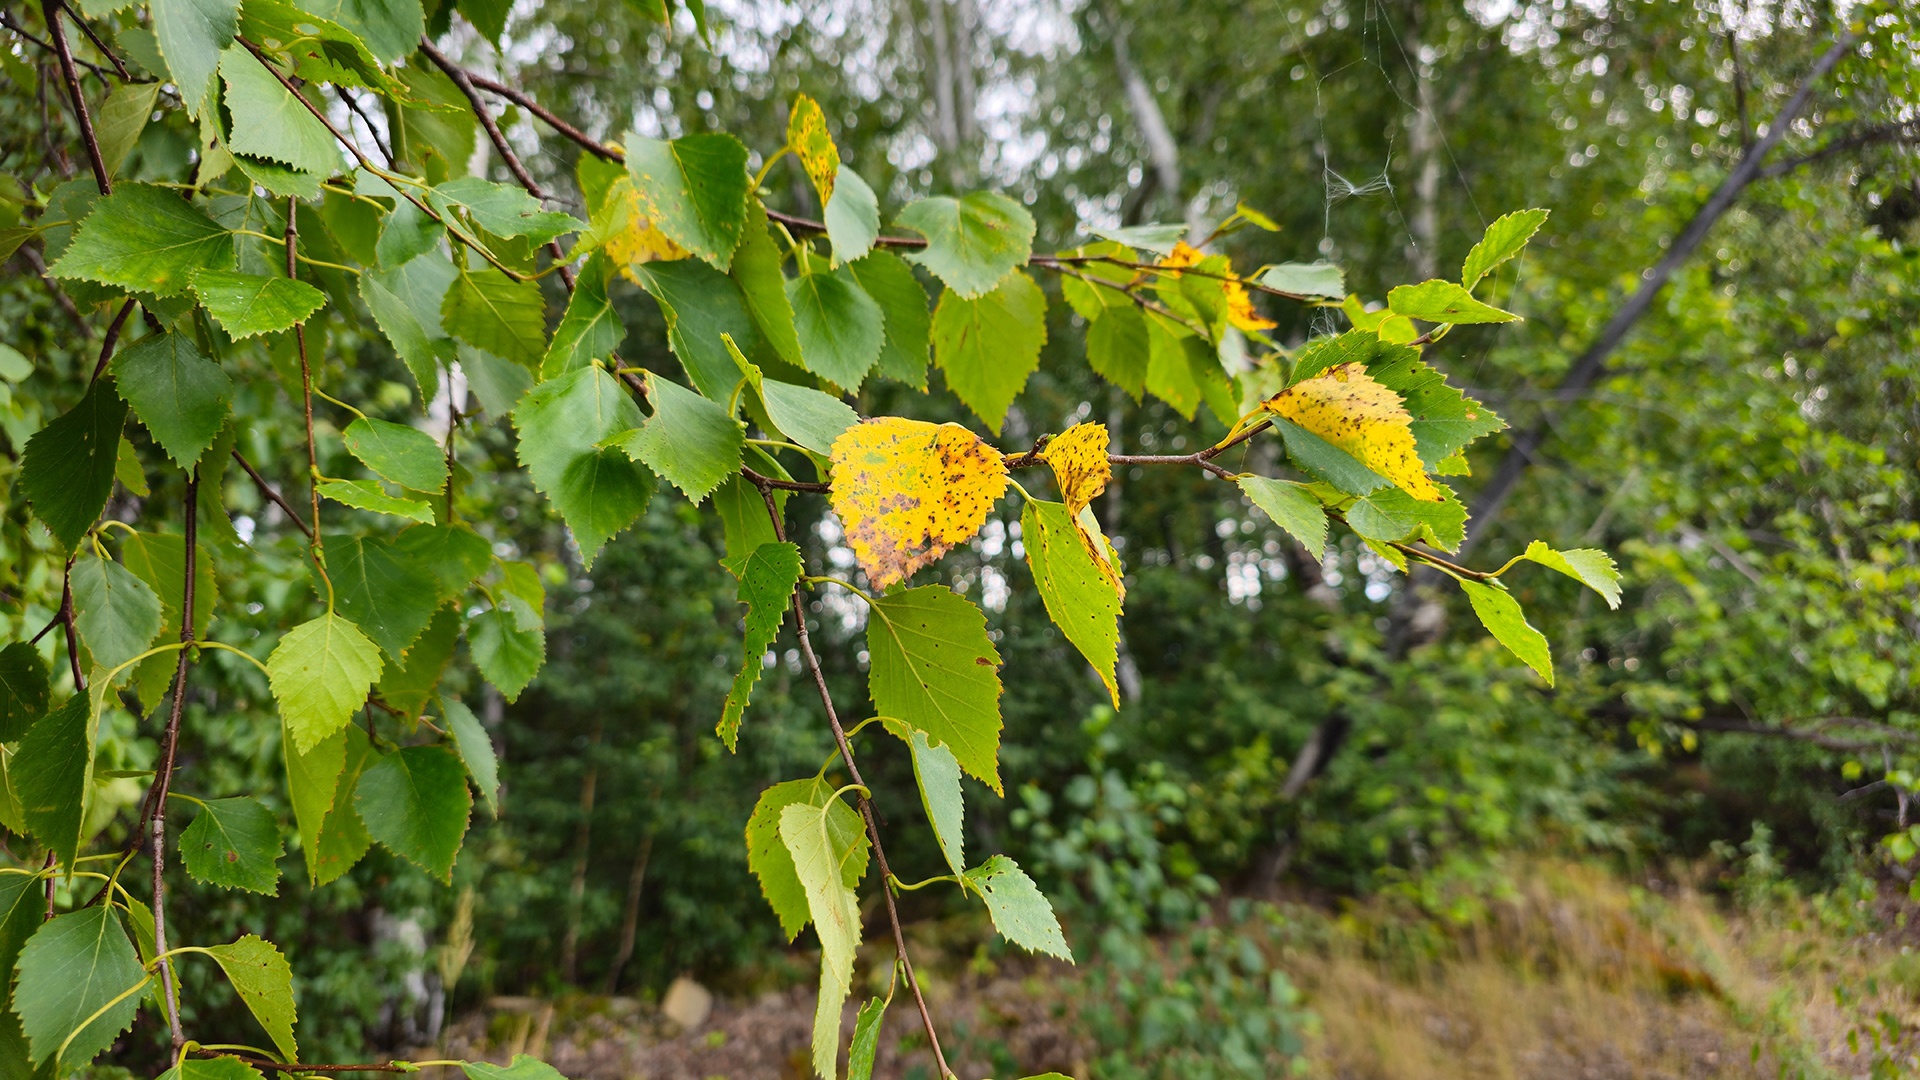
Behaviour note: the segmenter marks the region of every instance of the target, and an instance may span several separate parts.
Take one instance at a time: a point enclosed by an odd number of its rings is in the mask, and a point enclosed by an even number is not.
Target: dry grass
[[[1536,861],[1518,869],[1515,888],[1471,917],[1447,924],[1410,918],[1387,901],[1356,907],[1285,947],[1284,962],[1322,1022],[1310,1056],[1314,1074],[1346,1080],[1476,1080],[1915,1075],[1911,1028],[1920,980],[1899,978],[1903,946],[1883,933],[1844,933],[1820,924],[1808,904],[1777,905],[1765,915],[1728,915],[1690,884],[1670,885],[1659,892],[1635,887],[1593,867]],[[1873,1030],[1906,1035],[1906,1046],[1887,1046],[1880,1074],[1874,1073]]]

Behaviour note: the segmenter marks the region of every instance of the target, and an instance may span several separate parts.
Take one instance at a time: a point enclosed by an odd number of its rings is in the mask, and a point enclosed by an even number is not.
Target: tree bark
[[[577,957],[591,844],[592,817],[596,795],[598,772],[597,752],[603,736],[603,721],[597,718],[588,746],[589,764],[583,779],[579,800],[579,820],[576,828],[566,924],[560,949],[560,964],[562,979],[569,984],[577,984]]]

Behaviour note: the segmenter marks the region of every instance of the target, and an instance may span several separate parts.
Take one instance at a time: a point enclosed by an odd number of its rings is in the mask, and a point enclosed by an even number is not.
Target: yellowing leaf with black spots
[[[1104,491],[1111,478],[1111,467],[1107,457],[1111,438],[1102,424],[1089,422],[1076,425],[1049,442],[1039,455],[1052,469],[1064,501],[1067,516],[1072,522],[1086,552],[1119,599],[1124,597],[1125,590],[1116,555],[1088,511],[1088,505]]]
[[[940,424],[883,416],[849,427],[833,443],[832,507],[841,519],[856,556],[875,589],[883,589],[906,578],[975,535],[1008,486],[1003,456],[966,428],[956,424]]]
[[[1418,500],[1439,501],[1445,497],[1424,471],[1410,427],[1411,417],[1397,395],[1371,378],[1358,364],[1342,364],[1317,377],[1300,382],[1267,400],[1265,408],[1341,449]]]
[[[589,234],[583,238],[583,244],[600,237],[602,249],[610,260],[628,280],[638,282],[631,267],[655,261],[672,261],[686,258],[689,252],[664,234],[645,213],[641,199],[629,178],[623,176],[610,188],[601,212],[595,215]]]
[[[840,162],[838,151],[828,130],[825,116],[818,103],[802,93],[796,97],[790,114],[788,134],[788,144],[801,162],[819,197],[821,206],[826,207],[833,195]]]
[[[1220,282],[1222,291],[1226,295],[1228,320],[1235,327],[1244,331],[1254,331],[1275,328],[1277,323],[1261,315],[1255,307],[1247,290],[1242,282],[1236,279],[1227,279]]]

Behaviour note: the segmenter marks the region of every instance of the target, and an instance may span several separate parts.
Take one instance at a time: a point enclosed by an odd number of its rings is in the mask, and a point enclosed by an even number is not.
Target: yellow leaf
[[[1277,323],[1260,315],[1254,306],[1248,292],[1239,279],[1224,279],[1220,285],[1227,298],[1229,322],[1235,327],[1245,331],[1270,329],[1276,327]]]
[[[1410,427],[1411,417],[1398,395],[1366,374],[1363,365],[1347,363],[1275,394],[1264,407],[1347,452],[1418,500],[1441,502],[1445,496],[1425,473]]]
[[[819,104],[805,94],[796,97],[789,119],[788,144],[802,164],[818,194],[823,210],[831,198],[840,162],[838,151],[828,130],[826,120]]]
[[[1070,517],[1074,520],[1082,542],[1103,574],[1122,598],[1125,592],[1117,555],[1103,534],[1088,505],[1104,491],[1111,478],[1111,467],[1107,457],[1111,439],[1107,429],[1099,423],[1087,422],[1076,425],[1049,442],[1039,455],[1052,469]]]
[[[1171,253],[1157,262],[1156,266],[1168,269],[1167,277],[1176,278],[1182,276],[1176,271],[1180,268],[1195,266],[1203,259],[1202,253],[1183,240],[1176,243]]]
[[[625,176],[616,180],[609,190],[603,211],[606,219],[603,230],[605,252],[628,280],[637,282],[631,266],[656,261],[672,261],[686,258],[689,253],[654,226],[645,213],[641,197]]]
[[[832,446],[832,507],[841,519],[856,557],[875,589],[884,589],[942,557],[949,549],[975,536],[1008,483],[1003,455],[960,424],[935,424],[895,417],[880,417],[854,425],[839,436]]]

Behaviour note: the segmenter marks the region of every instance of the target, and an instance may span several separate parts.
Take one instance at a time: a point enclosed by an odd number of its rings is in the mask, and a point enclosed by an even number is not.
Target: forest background
[[[1062,247],[1114,226],[1181,222],[1202,238],[1244,204],[1272,221],[1218,240],[1236,267],[1330,260],[1360,297],[1451,272],[1493,219],[1518,206],[1552,211],[1525,254],[1497,274],[1488,298],[1526,321],[1457,330],[1425,355],[1512,426],[1473,450],[1462,493],[1482,492],[1464,560],[1498,566],[1538,535],[1615,554],[1625,585],[1618,611],[1571,581],[1541,573],[1514,586],[1559,660],[1551,689],[1482,631],[1459,593],[1402,573],[1350,535],[1315,561],[1230,485],[1167,471],[1119,470],[1096,512],[1128,568],[1118,706],[1041,610],[1007,509],[929,573],[982,605],[1007,671],[1003,801],[968,779],[969,830],[1025,867],[1054,901],[1081,963],[1070,970],[990,942],[984,921],[931,894],[906,894],[902,909],[957,1001],[1005,973],[1066,986],[1068,1048],[1037,1049],[977,1018],[957,1021],[958,1041],[990,1069],[1086,1068],[1098,1075],[1261,1075],[1327,1061],[1337,1024],[1310,977],[1344,933],[1371,965],[1416,976],[1538,893],[1619,896],[1627,925],[1659,927],[1657,885],[1706,897],[1700,910],[1814,931],[1861,979],[1816,992],[1911,1002],[1920,973],[1893,969],[1909,872],[1908,794],[1920,721],[1920,220],[1910,53],[1878,84],[1814,71],[1856,10],[1819,4],[1386,0],[1012,3],[989,0],[840,0],[655,11],[645,1],[514,4],[496,41],[456,17],[437,40],[460,63],[530,95],[599,138],[728,130],[752,146],[780,146],[797,92],[818,100],[839,148],[891,209],[924,194],[994,187],[1018,200]],[[546,667],[514,702],[476,679],[468,691],[501,761],[499,817],[476,816],[446,890],[381,850],[324,890],[288,873],[275,900],[211,892],[171,913],[179,933],[224,941],[249,930],[288,944],[312,1057],[349,1061],[433,1042],[507,998],[571,1002],[549,1028],[690,976],[738,1002],[812,981],[805,940],[792,947],[752,885],[740,832],[761,787],[814,766],[830,750],[787,626],[756,695],[757,735],[731,754],[712,735],[740,644],[720,522],[667,489],[590,567],[530,484],[476,472],[492,541],[538,568],[546,601]],[[33,242],[12,253],[0,291],[0,430],[13,461],[95,356]],[[1174,411],[1052,358],[1082,353],[1086,321],[1054,291],[1041,364],[999,432],[1008,448],[1093,418],[1125,453],[1191,452]],[[38,8],[7,7],[0,157],[16,219],[58,183],[82,175]],[[1744,1014],[1728,973],[1708,973],[1726,1029],[1801,1071],[1911,1060],[1899,1007],[1857,1008],[1826,1043],[1790,1009]],[[255,600],[222,618],[269,627],[306,601],[300,536],[241,474],[226,479],[245,556],[220,562]],[[269,788],[264,693],[199,699],[183,754],[208,792]],[[500,127],[554,207],[584,213],[577,148],[510,106]],[[840,696],[859,701],[860,609],[816,601],[814,635]],[[120,176],[172,176],[195,150],[191,128],[154,122],[125,138]],[[342,328],[332,347],[359,352],[359,397],[405,407],[412,385],[381,339]],[[630,287],[613,294],[631,358],[671,373],[667,322],[652,298]],[[277,485],[300,486],[300,432],[252,426],[236,444]],[[969,422],[935,373],[931,398],[872,383],[858,410]],[[824,499],[798,497],[791,518],[842,573],[854,563]],[[1274,306],[1283,343],[1346,328],[1338,307]],[[905,756],[868,767],[879,802],[919,812]],[[789,158],[766,181],[785,206],[819,216],[804,168]],[[1748,174],[1696,249],[1662,260],[1743,167]],[[504,392],[471,373],[438,402],[439,414]],[[1664,288],[1614,342],[1607,330],[1656,270]],[[901,830],[897,863],[939,865],[931,833]],[[482,131],[467,123],[472,171],[511,179]],[[24,506],[9,500],[9,574],[28,564]],[[1779,146],[1753,149],[1804,85],[1809,93]],[[501,420],[478,430],[484,452],[512,460],[513,431]],[[12,604],[9,637],[30,637],[52,612]],[[156,1059],[137,1032],[110,1060],[142,1071]],[[123,769],[145,768],[155,748],[130,732]],[[250,675],[236,658],[204,661],[240,686]],[[195,1008],[241,1012],[211,989]]]

